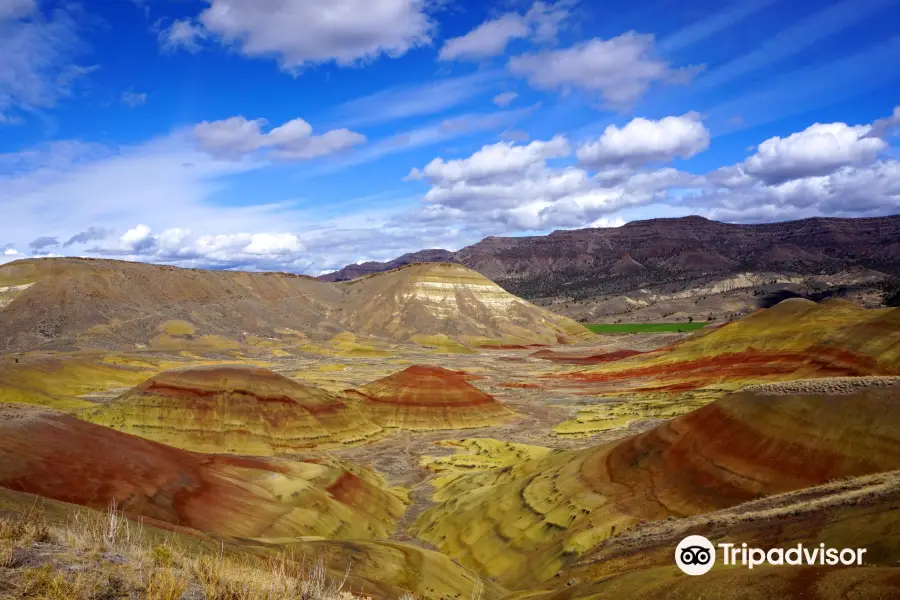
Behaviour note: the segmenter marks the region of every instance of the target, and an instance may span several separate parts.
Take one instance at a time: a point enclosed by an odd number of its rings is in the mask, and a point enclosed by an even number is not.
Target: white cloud
[[[891,117],[874,121],[871,125],[850,126],[844,123],[815,123],[806,129],[783,138],[773,137],[760,144],[755,153],[743,162],[719,168],[707,176],[710,188],[704,193],[689,200],[692,205],[705,208],[713,218],[740,221],[767,221],[818,216],[874,216],[900,212],[900,161],[878,156],[889,147],[883,136],[888,136],[900,111],[896,109]]]
[[[773,221],[821,216],[835,216],[854,217],[886,215],[900,213],[900,162],[893,160],[881,160],[863,167],[844,166],[829,175],[806,177],[772,185],[767,185],[760,181],[738,188],[710,192],[693,200],[691,205],[703,208],[709,217],[723,220],[747,222]]]
[[[759,145],[755,154],[747,159],[742,166],[745,173],[771,184],[810,176],[827,175],[843,166],[868,164],[874,161],[878,153],[887,148],[887,142],[877,137],[870,137],[871,125],[849,126],[844,123],[815,123],[805,130],[791,135],[785,138],[777,137],[770,138]]]
[[[560,0],[554,3],[536,1],[526,15],[526,20],[533,26],[533,41],[540,43],[555,43],[559,30],[565,27],[567,21],[570,17],[570,10],[579,0]]]
[[[578,89],[597,95],[609,105],[615,107],[627,106],[645,94],[652,84],[659,82],[681,82],[691,75],[691,70],[673,71],[665,62],[653,56],[654,36],[629,32],[608,40],[596,38],[563,50],[552,50],[512,57],[506,66],[511,73],[527,78],[530,84],[538,89],[569,91]]]
[[[609,125],[598,140],[584,144],[577,150],[577,157],[582,164],[597,168],[611,165],[624,164],[635,166],[648,163],[669,161],[677,157],[687,159],[707,149],[710,142],[710,134],[696,113],[691,113],[681,116],[669,116],[656,121],[643,118],[636,118],[621,128],[614,125]]]
[[[67,7],[57,8],[46,13],[36,10],[36,3],[18,0],[4,0],[0,6],[0,111],[0,124],[20,121],[20,113],[36,112],[54,107],[60,100],[71,95],[75,82],[95,68],[77,65],[74,60],[84,48],[78,34],[78,23]]]
[[[497,95],[493,98],[493,103],[499,107],[503,108],[507,107],[518,98],[519,94],[513,91],[507,91],[509,92],[504,92]]]
[[[571,166],[551,167],[547,160],[569,156],[571,149],[568,141],[561,135],[547,141],[536,141],[520,147],[507,142],[485,146],[467,159],[445,160],[438,157],[422,169],[413,169],[407,179],[424,179],[432,185],[424,197],[424,207],[409,218],[428,223],[459,223],[480,231],[530,231],[558,227],[574,227],[585,226],[626,207],[637,206],[664,199],[673,188],[697,188],[703,183],[699,178],[670,168],[647,172],[624,168],[620,172],[592,174],[586,170]]]
[[[260,130],[268,122],[264,119],[249,120],[241,116],[218,121],[204,121],[194,127],[193,134],[199,148],[215,157],[235,160],[262,149],[268,149],[273,158],[288,160],[309,159],[339,152],[365,142],[365,137],[355,132],[345,129],[332,130],[318,136],[312,135],[312,128],[304,119],[294,119],[265,133]]]
[[[146,93],[139,93],[128,90],[123,92],[120,100],[124,104],[132,108],[145,104],[147,100],[148,96]]]
[[[571,150],[568,140],[562,136],[557,136],[548,141],[535,141],[525,146],[517,146],[510,142],[501,142],[484,147],[468,158],[445,161],[439,157],[433,160],[421,170],[413,169],[407,178],[423,178],[438,184],[450,184],[458,182],[487,181],[498,180],[510,175],[517,176],[535,166],[542,166],[547,159],[569,156]]]
[[[508,44],[513,40],[527,38],[539,43],[555,42],[559,29],[563,27],[570,14],[571,7],[578,0],[564,0],[554,4],[537,1],[525,14],[510,12],[482,23],[473,30],[462,36],[447,39],[439,53],[438,59],[442,61],[463,60],[476,61],[503,54]]]
[[[197,21],[204,29],[206,34],[228,44],[234,44],[242,54],[249,57],[275,57],[284,69],[297,69],[312,65],[331,62],[344,66],[352,65],[384,55],[398,57],[418,46],[429,44],[435,26],[428,13],[437,3],[432,0],[283,0],[263,2],[256,0],[209,0],[210,5],[198,15]]]
[[[439,60],[446,61],[463,59],[468,60],[476,60],[501,54],[505,51],[507,44],[514,39],[528,37],[531,33],[531,29],[523,16],[513,14],[506,14],[496,19],[484,22],[475,29],[463,36],[448,39],[440,50]]]
[[[201,48],[201,42],[209,36],[204,28],[189,18],[174,20],[171,25],[158,31],[158,38],[161,48],[165,52],[174,52],[178,50],[184,50],[193,53],[198,52]]]

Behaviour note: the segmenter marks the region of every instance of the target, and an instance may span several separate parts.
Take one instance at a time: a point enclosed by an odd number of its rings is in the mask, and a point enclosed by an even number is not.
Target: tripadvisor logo
[[[739,545],[731,543],[720,543],[716,545],[721,553],[722,564],[730,566],[740,565],[752,569],[757,566],[766,565],[780,566],[785,565],[835,566],[839,564],[847,566],[863,564],[863,557],[867,550],[846,548],[842,549],[826,547],[824,543],[809,548],[801,544],[787,548],[773,548],[766,551],[760,548],[749,547],[747,543]],[[675,549],[675,562],[684,573],[694,576],[706,574],[716,564],[716,549],[707,538],[697,535],[692,535],[683,539]]]

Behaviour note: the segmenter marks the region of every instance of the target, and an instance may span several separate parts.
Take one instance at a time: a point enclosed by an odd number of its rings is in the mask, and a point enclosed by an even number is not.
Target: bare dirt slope
[[[341,320],[351,330],[367,334],[386,335],[399,340],[409,339],[418,334],[445,334],[456,340],[476,345],[493,342],[512,344],[559,344],[589,337],[588,332],[575,322],[540,308],[509,293],[482,275],[463,266],[446,263],[412,265],[342,284],[347,296],[342,308]]]

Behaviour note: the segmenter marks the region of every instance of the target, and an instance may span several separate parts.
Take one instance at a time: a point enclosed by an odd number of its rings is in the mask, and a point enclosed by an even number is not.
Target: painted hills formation
[[[208,534],[253,538],[273,538],[317,535],[337,539],[367,539],[388,537],[405,508],[404,500],[386,487],[376,475],[359,470],[347,471],[336,461],[328,459],[308,462],[200,454],[165,445],[74,418],[70,415],[3,403],[0,407],[0,487],[103,510],[113,501],[127,516],[146,517],[162,523],[189,527]]]
[[[635,221],[618,228],[597,228],[554,232],[545,236],[517,237],[490,237],[451,254],[433,250],[407,255],[390,262],[348,266],[321,278],[333,282],[387,269],[405,260],[450,260],[480,272],[518,296],[553,306],[554,310],[575,318],[599,321],[601,317],[615,315],[624,320],[658,320],[665,314],[705,319],[711,313],[720,319],[726,314],[751,310],[765,293],[784,290],[803,294],[845,288],[844,294],[856,289],[870,291],[887,275],[900,276],[900,216],[858,219],[820,218],[768,224],[743,225],[723,223],[693,216],[681,218]]]
[[[515,297],[484,277],[457,264],[414,264],[347,284],[334,284],[291,274],[193,270],[118,261],[66,258],[21,260],[0,266],[0,286],[7,290],[0,311],[0,352],[18,352],[36,349],[71,350],[87,347],[114,349],[154,348],[159,350],[232,349],[250,339],[274,340],[331,339],[342,332],[396,341],[409,341],[418,336],[440,336],[473,345],[488,343],[527,344],[565,343],[591,336],[576,323]]]
[[[316,447],[330,447],[359,443],[378,435],[382,430],[360,412],[344,403],[340,397],[315,387],[299,383],[266,369],[246,366],[227,365],[196,367],[167,371],[151,378],[107,404],[81,414],[84,419],[173,446],[199,452],[224,452],[248,455],[273,455]]]
[[[867,378],[817,379],[803,383],[771,384],[735,393],[642,434],[597,447],[556,453],[507,468],[458,476],[435,494],[438,505],[424,512],[417,522],[416,533],[459,561],[515,589],[526,589],[547,580],[604,541],[644,521],[689,517],[840,479],[900,469],[900,378]]]
[[[900,309],[865,309],[843,300],[830,300],[818,303],[803,299],[788,299],[769,309],[762,309],[743,319],[697,333],[675,345],[610,363],[559,376],[560,380],[571,379],[593,384],[597,388],[652,391],[692,390],[709,386],[721,386],[732,389],[751,383],[820,377],[891,374],[900,374]]]
[[[466,374],[438,367],[416,365],[362,387],[356,392],[361,399],[364,413],[382,427],[412,430],[462,429],[496,424],[514,415],[514,412],[468,382]]]

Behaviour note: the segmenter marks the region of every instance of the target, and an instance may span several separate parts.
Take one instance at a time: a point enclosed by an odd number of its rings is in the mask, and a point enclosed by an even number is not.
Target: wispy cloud
[[[74,15],[67,7],[57,8],[46,14],[38,10],[36,3],[18,1],[10,4],[0,14],[0,120],[0,124],[18,120],[21,113],[31,113],[54,107],[59,100],[70,95],[75,82],[96,68],[77,65],[74,60],[84,49],[79,34],[79,25]]]
[[[663,53],[670,53],[689,46],[708,38],[715,34],[730,28],[744,19],[782,0],[744,0],[716,12],[660,40],[658,44],[658,50]]]
[[[335,117],[343,126],[354,127],[438,114],[463,104],[476,97],[486,94],[500,85],[499,79],[503,77],[503,72],[496,70],[484,70],[471,75],[437,80],[431,80],[420,84],[399,86],[380,91],[370,95],[347,102],[336,108]]]
[[[698,77],[695,83],[696,88],[702,89],[720,86],[748,74],[768,67],[796,55],[817,43],[834,35],[895,4],[895,0],[845,0],[821,10],[791,26],[784,29],[767,39],[760,47]]]

